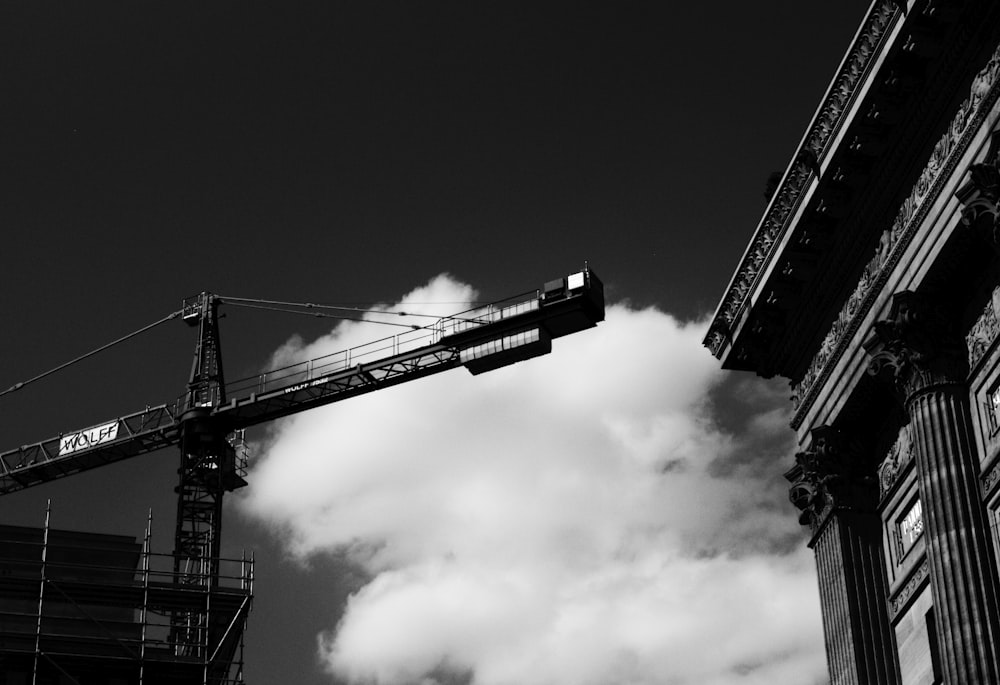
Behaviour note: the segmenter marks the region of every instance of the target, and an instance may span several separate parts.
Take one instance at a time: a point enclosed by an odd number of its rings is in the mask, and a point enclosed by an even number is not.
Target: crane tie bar
[[[159,320],[113,341],[27,380],[15,384],[0,393],[1,396],[11,393],[24,387],[29,384],[55,373],[112,347],[118,344],[126,341],[159,325],[176,318],[181,315],[181,311],[179,310]]]
[[[406,329],[421,330],[421,326],[384,321],[380,321],[313,311],[305,311],[279,306],[267,306],[263,304],[252,304],[247,301],[237,301],[221,298],[223,303],[247,308],[304,315],[316,318],[324,318],[387,325],[408,328]],[[376,313],[407,315],[405,313],[381,312],[376,311]],[[290,306],[311,307],[316,305],[298,305],[290,303]]]
[[[379,309],[310,303],[304,303],[277,301],[262,299],[232,297],[219,295],[219,299],[222,303],[252,308],[308,315],[320,318],[329,318],[401,326],[418,330],[426,327],[351,317],[347,316],[340,316],[302,310],[324,309],[351,312],[362,314],[376,314],[388,316],[404,316],[430,318],[436,321],[445,320],[474,321],[474,319],[454,315],[446,316],[399,311],[388,311]],[[478,305],[482,303],[467,302],[422,303],[425,304],[455,304]]]

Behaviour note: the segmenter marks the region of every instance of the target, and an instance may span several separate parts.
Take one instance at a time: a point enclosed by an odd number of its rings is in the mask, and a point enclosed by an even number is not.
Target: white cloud
[[[801,543],[781,554],[798,527],[790,507],[775,506],[788,435],[774,402],[756,399],[752,440],[725,435],[711,416],[709,393],[724,377],[701,344],[705,325],[679,322],[658,310],[612,306],[599,328],[554,341],[554,354],[476,377],[460,369],[292,417],[276,426],[241,507],[286,533],[290,552],[301,557],[345,548],[371,571],[374,579],[351,598],[344,613],[320,639],[321,654],[331,671],[354,682],[393,685],[434,683],[447,672],[470,674],[477,685],[738,684],[817,681],[826,674],[811,553]],[[293,339],[275,357],[287,363],[332,352],[384,334],[372,324],[348,324],[310,345]],[[443,276],[406,296],[394,310],[424,311],[416,302],[472,300],[472,289]],[[755,473],[738,454],[746,446],[776,449],[766,472]],[[743,464],[729,476],[711,475],[726,458]]]

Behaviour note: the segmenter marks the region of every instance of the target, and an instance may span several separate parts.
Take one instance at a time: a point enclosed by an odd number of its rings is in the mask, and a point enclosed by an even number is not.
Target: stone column
[[[893,685],[899,682],[898,667],[894,638],[886,607],[887,588],[881,541],[881,520],[876,510],[878,490],[874,469],[863,469],[860,451],[839,431],[829,426],[813,429],[810,450],[796,455],[796,466],[785,476],[792,481],[789,498],[801,510],[800,523],[810,526],[813,536],[810,542],[816,557],[828,666],[832,683],[839,685]]]
[[[922,504],[937,637],[945,680],[948,685],[995,685],[1000,682],[1000,622],[997,569],[978,483],[979,464],[973,441],[973,432],[966,381],[967,364],[961,339],[944,312],[944,307],[910,291],[895,295],[888,320],[879,322],[864,346],[872,357],[868,373],[890,380],[909,414],[915,453],[919,493]]]

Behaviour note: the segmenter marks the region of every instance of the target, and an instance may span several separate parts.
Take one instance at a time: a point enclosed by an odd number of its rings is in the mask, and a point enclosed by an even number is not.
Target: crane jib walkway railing
[[[474,329],[518,315],[539,309],[541,300],[538,290],[527,293],[456,314],[440,318],[432,324],[311,359],[270,370],[225,384],[224,391],[227,398],[245,397],[251,393],[262,394],[350,369],[361,364],[376,362],[412,352],[436,344],[448,336]]]

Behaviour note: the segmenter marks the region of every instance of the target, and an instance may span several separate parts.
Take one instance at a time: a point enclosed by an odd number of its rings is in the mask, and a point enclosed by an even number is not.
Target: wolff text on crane
[[[117,420],[93,427],[74,433],[65,435],[60,438],[59,449],[59,455],[61,456],[109,442],[114,441],[117,437],[119,422]]]

